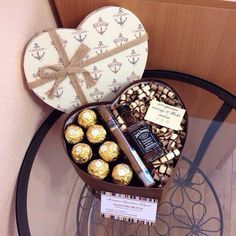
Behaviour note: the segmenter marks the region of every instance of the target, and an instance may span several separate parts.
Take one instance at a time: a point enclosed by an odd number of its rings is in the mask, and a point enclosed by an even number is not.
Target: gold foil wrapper
[[[78,124],[85,128],[87,128],[91,126],[92,125],[96,124],[97,118],[96,114],[93,110],[89,109],[84,109],[83,111],[79,113],[78,118]]]
[[[92,160],[89,164],[87,170],[89,174],[98,179],[102,180],[107,177],[107,176],[109,172],[109,167],[108,163],[104,161],[101,159],[95,159],[97,160]]]
[[[94,143],[100,143],[104,141],[106,137],[106,131],[102,125],[93,125],[89,127],[86,134],[87,138],[88,138],[89,142]]]
[[[91,147],[87,144],[83,143],[79,143],[73,146],[71,154],[76,163],[80,163],[81,164],[85,163],[91,159],[93,154],[92,151]]]
[[[64,133],[65,134],[65,138],[68,143],[75,144],[79,142],[83,139],[84,135],[84,133],[81,127],[77,126],[72,124],[72,125],[67,126],[67,127]]]
[[[117,160],[119,155],[119,147],[115,142],[111,141],[107,141],[105,142],[100,146],[99,150],[99,154],[103,160],[108,161],[106,162],[111,162]]]
[[[121,163],[121,164],[116,165],[113,169],[112,174],[112,178],[115,183],[122,185],[128,185],[130,182],[133,176],[133,172],[129,165]]]

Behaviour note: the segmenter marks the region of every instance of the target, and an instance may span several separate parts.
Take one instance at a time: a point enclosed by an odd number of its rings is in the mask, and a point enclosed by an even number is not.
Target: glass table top
[[[211,182],[211,178],[207,177],[199,168],[193,175],[188,176],[188,171],[193,163],[183,156],[180,162],[174,180],[169,190],[165,201],[159,204],[157,213],[156,224],[151,226],[110,219],[106,219],[100,216],[100,200],[93,190],[86,186],[77,174],[66,155],[61,142],[60,136],[57,134],[63,124],[65,116],[62,116],[59,120],[53,127],[40,147],[32,168],[29,182],[27,203],[28,211],[28,218],[31,235],[138,235],[221,235],[223,228],[223,221],[222,208],[219,203],[221,198],[217,194],[217,185],[213,187]],[[193,180],[188,184],[189,178]],[[54,139],[53,144],[50,140]]]
[[[36,154],[29,176],[24,178],[29,180],[28,184],[26,204],[27,208],[27,221],[25,223],[22,209],[22,219],[18,220],[18,228],[24,228],[27,223],[32,236],[51,235],[85,235],[125,235],[129,236],[138,235],[221,235],[234,235],[235,223],[233,218],[236,211],[236,192],[233,187],[236,182],[236,142],[233,138],[236,130],[236,125],[226,120],[211,143],[199,166],[195,166],[193,161],[206,129],[212,120],[189,113],[189,127],[187,140],[172,183],[163,202],[159,203],[155,225],[151,226],[117,220],[107,219],[100,216],[100,200],[98,195],[80,179],[63,148],[61,134],[64,121],[67,115],[63,114],[53,125],[43,140]],[[189,175],[189,170],[193,165],[196,170]],[[18,207],[17,217],[21,219],[21,213]],[[21,200],[21,196],[16,197]]]

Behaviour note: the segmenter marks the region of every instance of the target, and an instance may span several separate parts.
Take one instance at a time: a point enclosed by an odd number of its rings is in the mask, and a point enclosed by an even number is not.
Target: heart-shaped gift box
[[[106,191],[137,196],[148,197],[158,199],[160,200],[164,189],[170,179],[171,173],[174,173],[175,168],[185,143],[187,133],[188,117],[186,111],[181,122],[179,130],[174,130],[151,122],[147,122],[152,132],[161,142],[165,154],[166,155],[153,163],[152,175],[156,182],[154,186],[146,188],[135,173],[132,180],[128,186],[124,186],[113,183],[111,174],[112,170],[117,164],[122,163],[130,164],[129,160],[127,160],[121,151],[120,156],[115,162],[109,163],[109,168],[110,170],[108,176],[103,180],[97,179],[87,173],[88,163],[92,160],[100,158],[99,156],[98,149],[100,144],[91,144],[86,137],[81,142],[89,144],[93,151],[92,159],[84,164],[78,164],[72,156],[71,152],[74,145],[67,142],[65,138],[65,132],[67,127],[72,124],[78,125],[78,115],[85,109],[91,109],[95,111],[98,117],[97,123],[103,125],[107,132],[106,140],[117,141],[112,134],[106,124],[97,111],[97,108],[102,105],[106,105],[111,111],[111,115],[116,113],[115,107],[124,103],[130,106],[132,112],[136,113],[136,117],[141,121],[143,120],[151,101],[156,100],[175,107],[186,109],[183,102],[175,90],[166,83],[156,79],[141,79],[143,80],[133,82],[122,90],[113,101],[108,103],[104,102],[97,103],[93,103],[82,106],[74,111],[66,118],[63,129],[63,144],[68,155],[74,167],[81,179],[95,190],[99,192],[102,191]],[[140,105],[134,107],[130,104],[136,103],[139,99],[143,109],[137,111],[137,107]],[[121,130],[125,133],[126,129],[122,129],[123,122],[119,123],[116,115],[114,115],[114,120],[116,120]],[[84,133],[86,133],[86,129],[84,129]]]
[[[40,99],[56,109],[68,113],[81,105],[93,102],[110,101],[116,96],[119,91],[132,81],[140,79],[144,71],[146,64],[148,51],[147,36],[146,32],[141,22],[133,13],[126,9],[112,6],[109,6],[98,9],[87,16],[79,25],[76,29],[57,29],[41,33],[30,41],[26,48],[24,58],[24,70],[28,85]]]

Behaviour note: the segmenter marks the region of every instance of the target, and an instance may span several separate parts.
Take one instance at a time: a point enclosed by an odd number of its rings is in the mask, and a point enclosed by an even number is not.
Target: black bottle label
[[[160,149],[160,145],[154,136],[146,125],[142,126],[144,127],[139,127],[137,130],[133,131],[130,133],[133,140],[138,146],[143,155],[147,154],[147,153],[156,148]]]

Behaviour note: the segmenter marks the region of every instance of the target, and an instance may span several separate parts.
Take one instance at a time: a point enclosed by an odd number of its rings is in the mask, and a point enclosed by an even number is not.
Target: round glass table
[[[31,142],[24,158],[18,179],[16,195],[16,214],[18,233],[23,236],[52,235],[94,235],[98,236],[109,235],[122,235],[127,236],[142,235],[221,235],[229,229],[225,226],[225,203],[228,199],[222,189],[227,189],[228,179],[220,168],[210,168],[212,158],[208,152],[209,147],[213,145],[213,149],[218,149],[212,141],[216,138],[222,124],[226,123],[224,130],[235,132],[235,124],[225,122],[226,118],[236,107],[236,97],[229,93],[199,78],[175,72],[165,71],[146,71],[143,77],[155,77],[163,79],[171,79],[175,82],[188,84],[217,95],[223,102],[216,114],[211,120],[205,119],[200,119],[190,115],[188,137],[174,177],[164,200],[158,204],[156,223],[150,226],[143,224],[103,218],[100,214],[100,200],[99,195],[79,178],[63,148],[61,136],[62,128],[66,115],[58,111],[53,111],[38,130]],[[231,164],[221,161],[222,168],[227,169]],[[227,155],[230,156],[234,149],[228,149]],[[203,162],[208,158],[211,162]],[[174,87],[172,82],[167,82]]]

